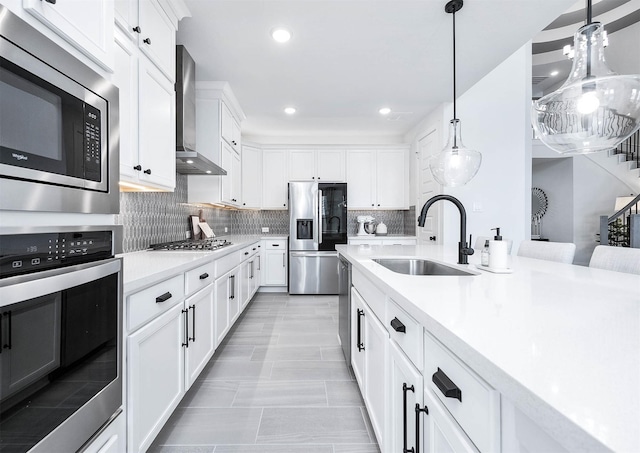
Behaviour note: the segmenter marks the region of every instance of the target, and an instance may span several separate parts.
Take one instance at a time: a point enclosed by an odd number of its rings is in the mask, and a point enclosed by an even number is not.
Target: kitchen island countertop
[[[336,248],[358,270],[401,306],[456,355],[511,401],[569,451],[601,451],[640,452],[640,277],[634,275],[514,256],[510,257],[513,274],[495,274],[478,269],[480,256],[470,256],[470,267],[478,276],[411,276],[393,272],[372,261],[376,257],[419,257],[450,264],[457,263],[457,253],[444,251],[441,246],[367,246],[349,245]]]

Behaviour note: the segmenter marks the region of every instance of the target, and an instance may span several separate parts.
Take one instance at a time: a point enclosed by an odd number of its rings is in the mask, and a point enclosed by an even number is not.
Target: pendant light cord
[[[455,8],[452,13],[453,19],[453,119],[457,121],[456,98],[456,43],[455,20]]]
[[[586,75],[585,80],[591,79],[591,59],[592,61],[591,48],[592,31],[589,27],[586,34],[587,55],[586,68]],[[587,5],[586,9],[587,13],[587,26],[592,23],[592,0],[587,0]]]

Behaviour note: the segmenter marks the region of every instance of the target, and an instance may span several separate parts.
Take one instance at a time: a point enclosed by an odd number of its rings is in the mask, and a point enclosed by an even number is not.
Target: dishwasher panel
[[[337,252],[322,252],[318,251],[302,252],[294,252],[290,252],[289,269],[289,294],[315,294],[334,295],[338,294],[338,259]]]

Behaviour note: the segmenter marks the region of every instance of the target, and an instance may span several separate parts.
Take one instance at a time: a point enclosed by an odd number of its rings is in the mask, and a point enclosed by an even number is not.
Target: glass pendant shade
[[[440,153],[432,157],[429,162],[430,169],[436,181],[442,185],[453,187],[465,185],[476,175],[480,167],[482,159],[481,153],[475,150],[465,147],[461,139],[461,133],[460,120],[454,119],[450,121],[449,136],[446,146]]]
[[[640,75],[618,75],[607,66],[604,53],[606,35],[600,23],[594,22],[581,27],[574,36],[574,58],[570,76],[560,88],[534,102],[532,110],[532,123],[538,137],[545,145],[562,154],[582,154],[613,149],[640,128]]]

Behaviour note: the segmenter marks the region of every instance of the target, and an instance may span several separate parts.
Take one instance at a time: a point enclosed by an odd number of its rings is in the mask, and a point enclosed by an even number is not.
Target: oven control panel
[[[113,256],[113,231],[83,231],[81,232],[68,232],[0,235],[0,279],[12,276],[105,259]]]

